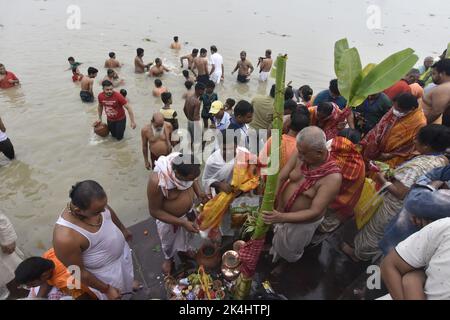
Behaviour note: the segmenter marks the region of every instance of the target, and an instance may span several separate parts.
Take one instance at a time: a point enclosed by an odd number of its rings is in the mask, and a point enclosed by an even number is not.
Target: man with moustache
[[[170,154],[172,150],[172,146],[171,141],[173,129],[172,125],[168,122],[164,121],[164,115],[160,112],[155,112],[152,117],[150,124],[148,124],[141,130],[142,148],[144,159],[145,166],[147,170],[153,169],[155,161],[161,156],[166,156]],[[150,161],[149,158],[149,150],[150,152]]]

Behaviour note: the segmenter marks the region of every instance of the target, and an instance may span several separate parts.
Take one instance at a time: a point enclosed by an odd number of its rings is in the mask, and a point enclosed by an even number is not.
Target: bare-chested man
[[[116,56],[114,52],[110,52],[109,55],[109,59],[106,60],[105,63],[104,67],[107,68],[119,68],[123,65],[116,59]]]
[[[178,36],[174,36],[173,41],[174,41],[170,46],[171,50],[172,49],[178,50],[181,49],[181,44],[179,42],[179,38]]]
[[[191,54],[186,55],[180,58],[181,66],[182,69],[184,66],[183,61],[186,60],[188,61],[188,69],[191,70],[192,68],[193,62],[194,60],[198,55],[199,50],[197,49],[193,49]]]
[[[237,63],[236,67],[235,68],[232,72],[232,76],[237,70],[239,70],[238,72],[237,81],[243,83],[249,82],[249,78],[251,74],[254,70],[254,68],[252,64],[246,57],[247,56],[245,51],[240,52],[240,59]]]
[[[94,80],[98,73],[97,69],[92,67],[88,67],[88,77],[83,77],[80,83],[81,89],[80,93],[80,97],[83,102],[94,102],[94,98],[93,89]]]
[[[270,212],[265,212],[263,216],[265,224],[275,224],[273,241],[271,251],[275,262],[280,256],[289,262],[294,262],[301,258],[305,247],[310,243],[315,231],[321,224],[329,204],[334,201],[340,190],[342,177],[340,169],[334,161],[330,159],[330,155],[327,149],[325,133],[319,127],[309,126],[300,131],[297,137],[297,153],[293,155],[281,171],[279,176],[277,196],[277,209]]]
[[[170,154],[172,150],[171,136],[173,131],[173,127],[169,122],[165,122],[163,114],[159,112],[154,113],[150,124],[146,125],[141,131],[142,144],[142,148],[144,159],[145,166],[148,170],[152,169],[156,160],[161,156],[166,156]],[[148,156],[150,150],[150,161]]]
[[[199,233],[198,227],[195,222],[195,214],[193,207],[195,198],[199,198],[203,202],[208,201],[205,193],[201,191],[197,178],[200,176],[200,164],[193,157],[188,155],[184,156],[176,152],[166,156],[162,156],[156,161],[154,171],[150,175],[147,189],[148,203],[150,215],[156,219],[157,230],[161,241],[161,245],[165,260],[162,266],[163,272],[168,275],[172,272],[175,254],[180,253],[187,253],[191,251],[190,242],[193,233]]]
[[[153,63],[144,64],[143,59],[144,53],[144,49],[140,48],[138,48],[137,51],[137,55],[134,60],[135,68],[135,73],[144,73],[146,69],[148,70]]]
[[[432,81],[439,86],[437,86],[424,96],[421,102],[423,110],[429,124],[434,122],[439,119],[442,114],[442,124],[450,128],[450,59],[446,59],[443,59],[435,63],[432,67]]]
[[[263,82],[267,81],[268,77],[269,77],[273,62],[271,55],[271,53],[272,53],[270,49],[267,49],[265,53],[265,57],[260,57],[258,62],[257,67],[259,66],[260,67],[259,76],[259,80]]]
[[[117,87],[124,84],[125,80],[122,78],[120,78],[118,74],[112,69],[108,69],[107,71],[107,75],[103,78],[102,82],[105,80],[109,80],[113,85],[113,87]]]
[[[186,99],[183,111],[188,121],[188,130],[191,137],[191,142],[193,143],[195,135],[194,134],[198,129],[201,133],[200,109],[201,103],[200,98],[203,94],[205,90],[205,85],[198,82],[195,86],[195,91],[194,95],[189,97]]]
[[[208,67],[207,50],[203,47],[200,51],[200,57],[196,57],[193,62],[192,69],[191,69],[197,79],[197,81],[206,85],[206,84],[209,80],[209,72]],[[197,70],[197,74],[195,71],[193,70]]]
[[[170,70],[162,64],[162,62],[160,58],[156,58],[155,60],[155,64],[149,71],[149,76],[159,77],[163,75],[165,71],[166,72],[169,72]]]

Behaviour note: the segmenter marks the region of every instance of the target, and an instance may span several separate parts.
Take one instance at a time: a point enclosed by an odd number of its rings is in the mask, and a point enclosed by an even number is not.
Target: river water
[[[127,226],[148,218],[146,187],[148,174],[141,155],[140,130],[162,103],[151,95],[153,80],[144,75],[134,75],[133,62],[137,46],[145,49],[144,62],[160,57],[173,71],[163,76],[162,81],[173,94],[174,106],[182,119],[184,83],[178,61],[180,54],[186,54],[194,48],[208,47],[214,43],[224,57],[225,82],[216,88],[219,98],[249,99],[267,88],[258,84],[256,73],[248,85],[238,85],[231,74],[241,50],[246,50],[254,65],[267,48],[271,48],[274,54],[288,53],[287,77],[296,87],[308,83],[317,91],[326,88],[333,75],[333,47],[336,40],[346,36],[359,50],[364,64],[379,61],[394,52],[409,47],[415,49],[421,60],[427,55],[438,56],[449,41],[450,2],[446,0],[413,1],[307,0],[280,0],[275,2],[264,0],[168,1],[69,0],[0,0],[0,62],[20,78],[22,86],[0,92],[0,113],[17,153],[17,160],[10,162],[0,155],[0,209],[10,217],[19,236],[19,245],[27,254],[39,254],[51,245],[53,224],[68,201],[68,190],[77,180],[94,179],[101,183],[109,196],[109,202]],[[126,80],[129,101],[135,111],[138,126],[136,130],[127,127],[124,140],[120,142],[95,137],[90,124],[96,119],[96,104],[81,104],[78,86],[72,83],[66,57],[73,56],[83,64],[80,68],[85,75],[87,67],[94,66],[100,70],[94,92],[100,92],[99,80],[106,74],[103,65],[109,51],[115,51],[118,59],[125,64],[118,73]],[[66,23],[69,16],[66,9],[71,5],[79,6],[81,15],[80,29],[68,29]],[[380,29],[367,28],[367,20],[378,22],[366,11],[371,4],[380,9]],[[174,34],[179,36],[184,48],[178,53],[167,49]]]

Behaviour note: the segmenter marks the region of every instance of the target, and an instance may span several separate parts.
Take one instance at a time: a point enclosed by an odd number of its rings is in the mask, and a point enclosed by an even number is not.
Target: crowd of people
[[[196,49],[180,58],[183,77],[179,80],[186,88],[182,118],[172,107],[172,95],[163,85],[161,78],[169,70],[159,57],[147,65],[143,60],[144,50],[138,47],[134,63],[136,73],[145,73],[155,78],[153,96],[161,98],[161,108],[141,130],[143,162],[146,169],[151,170],[147,188],[149,214],[155,219],[164,259],[161,272],[169,276],[174,270],[174,258],[177,254],[188,259],[193,257],[192,237],[199,232],[196,204],[209,202],[216,194],[236,192],[232,182],[233,170],[240,161],[248,162],[264,184],[264,169],[274,166],[279,169],[275,207],[263,213],[263,221],[274,228],[270,251],[274,263],[281,259],[288,262],[298,262],[315,235],[332,233],[341,226],[350,230],[348,238],[342,244],[342,251],[355,261],[381,261],[383,279],[392,298],[450,299],[450,230],[449,163],[450,131],[450,61],[444,52],[437,62],[429,56],[418,69],[412,69],[390,88],[370,96],[358,107],[350,108],[339,90],[337,79],[330,80],[328,89],[315,94],[309,85],[302,84],[298,89],[289,84],[284,89],[284,109],[281,145],[278,145],[277,133],[270,130],[275,117],[274,100],[278,88],[273,84],[268,95],[257,95],[250,101],[229,98],[221,101],[214,89],[224,81],[224,62],[216,46],[211,45],[209,59],[207,48]],[[14,254],[16,237],[8,218],[0,214],[1,268],[9,271],[1,274],[2,287],[14,278],[18,284],[32,288],[36,297],[68,295],[75,299],[121,299],[140,286],[134,281],[133,264],[128,243],[133,237],[109,205],[105,191],[96,181],[86,180],[75,184],[70,191],[69,200],[54,227],[53,246],[42,256],[9,262],[3,257]],[[80,64],[72,57],[68,58],[73,82],[80,82],[80,97],[83,103],[98,101],[98,118],[92,126],[100,126],[105,112],[108,130],[114,139],[123,140],[128,114],[131,129],[136,129],[135,115],[126,97],[126,90],[114,91],[125,83],[117,71],[122,65],[111,51],[104,65],[108,72],[101,83],[103,91],[95,98],[93,87],[99,69],[89,66],[85,76],[80,71]],[[356,210],[368,185],[375,185],[382,201],[365,224],[357,228],[355,220]],[[255,69],[243,50],[232,74],[236,73],[239,84],[251,81]],[[259,81],[268,81],[273,62],[270,49],[258,59]],[[3,90],[20,84],[17,77],[0,63],[0,86]],[[10,159],[14,158],[14,149],[0,118],[0,150]],[[81,285],[75,288],[68,286],[69,268],[74,266],[79,270]],[[170,49],[181,50],[179,39],[175,37]],[[203,169],[199,156],[210,151]],[[261,188],[254,188],[252,195],[261,196]]]

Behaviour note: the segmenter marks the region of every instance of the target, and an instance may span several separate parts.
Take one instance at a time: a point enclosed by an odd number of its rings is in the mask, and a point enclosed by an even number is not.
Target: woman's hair
[[[421,128],[417,135],[417,140],[422,144],[431,147],[434,151],[439,152],[443,152],[450,147],[450,128],[442,125],[434,124],[430,124]]]
[[[312,88],[308,85],[304,85],[299,88],[299,92],[300,92],[302,97],[305,102],[309,102],[311,100],[313,93],[313,92]]]
[[[104,190],[100,184],[95,181],[91,180],[87,180],[80,182],[76,183],[72,188],[69,194],[72,204],[82,210],[87,210],[90,206],[93,200],[100,200],[105,198],[106,194]]]
[[[50,260],[40,257],[30,257],[19,264],[15,271],[15,280],[19,285],[23,285],[29,283],[33,281],[39,280],[43,273],[54,268],[55,264]]]
[[[284,113],[287,114],[291,114],[296,111],[297,107],[297,104],[294,100],[290,99],[288,100],[286,100],[284,104]]]
[[[285,89],[284,96],[284,100],[286,101],[292,99],[294,97],[294,93],[292,88],[290,87],[286,87]]]
[[[338,136],[347,138],[349,140],[354,144],[358,144],[360,142],[361,138],[361,133],[358,131],[354,129],[349,128],[345,128],[338,133]]]
[[[418,101],[416,97],[410,93],[403,93],[398,95],[394,98],[394,102],[396,102],[398,108],[399,108],[403,111],[410,111],[417,108],[419,105]]]

